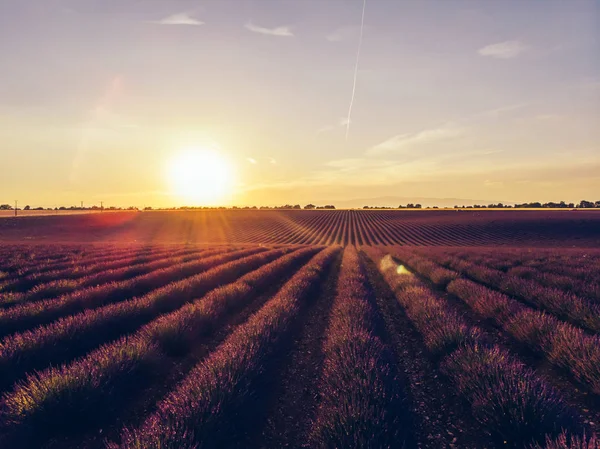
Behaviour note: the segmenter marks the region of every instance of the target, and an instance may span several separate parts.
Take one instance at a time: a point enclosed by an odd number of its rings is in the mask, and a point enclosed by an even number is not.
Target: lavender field
[[[600,250],[379,246],[249,245],[54,245],[6,246],[0,249],[0,448],[263,448],[280,447],[348,448],[416,448],[465,447],[596,448],[600,411]]]

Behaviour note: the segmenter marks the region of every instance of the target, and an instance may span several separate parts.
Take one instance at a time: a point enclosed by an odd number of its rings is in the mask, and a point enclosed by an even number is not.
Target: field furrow
[[[108,415],[119,413],[118,404],[129,399],[169,375],[169,367],[175,360],[192,352],[202,338],[207,338],[219,329],[221,323],[230,314],[242,309],[280,277],[288,277],[291,270],[296,268],[317,252],[317,248],[306,248],[282,257],[255,270],[231,284],[220,287],[177,311],[166,314],[149,323],[133,334],[100,348],[81,359],[57,369],[53,368],[28,377],[27,381],[5,396],[3,400],[4,419],[8,424],[8,441],[17,441],[24,446],[40,444],[40,440],[55,435],[59,435],[72,424],[69,420],[75,420],[79,425],[78,429],[82,431],[97,424],[98,408]],[[27,430],[39,420],[56,419],[56,425],[48,430],[49,434],[32,436]],[[81,375],[93,367],[88,375]]]
[[[135,263],[131,262],[123,268],[109,268],[75,278],[64,277],[60,274],[54,280],[38,284],[30,290],[23,293],[0,294],[0,306],[6,308],[22,303],[30,303],[64,295],[79,289],[122,281],[147,274],[157,270],[188,262],[212,255],[218,254],[222,250],[205,250],[184,255],[170,254],[160,259],[151,259],[141,263]]]
[[[80,290],[56,299],[45,300],[30,304],[24,303],[8,309],[0,310],[0,336],[5,337],[16,332],[21,332],[43,324],[49,323],[59,318],[90,309],[94,309],[111,303],[124,301],[133,297],[145,294],[168,283],[175,282],[203,271],[209,269],[219,263],[225,263],[237,258],[267,250],[263,248],[252,248],[244,250],[224,250],[225,254],[210,256],[188,263],[164,269],[125,281],[107,284]]]
[[[574,435],[583,435],[584,427],[574,410],[569,407],[560,393],[504,349],[488,341],[484,333],[475,326],[471,326],[442,299],[433,294],[418,278],[405,271],[390,256],[377,259],[384,278],[393,289],[399,302],[413,324],[418,330],[431,356],[436,359],[441,371],[450,378],[456,391],[471,404],[473,415],[483,426],[498,446],[521,447],[537,442],[542,444],[547,437],[558,437],[564,428]]]
[[[255,269],[281,255],[287,250],[274,250],[241,258],[209,269],[202,273],[157,289],[146,295],[122,302],[105,306],[61,319],[49,325],[40,327],[32,331],[16,334],[5,339],[0,347],[0,364],[2,368],[0,376],[0,391],[25,373],[43,368],[48,365],[60,363],[71,360],[100,345],[133,331],[161,314],[170,312],[195,299],[224,283],[229,283],[246,272]],[[76,344],[68,344],[74,340]]]
[[[470,319],[471,311],[478,317],[492,321],[494,326],[489,325],[484,321],[479,321],[478,325],[486,330],[487,335],[499,336],[493,341],[501,346],[519,353],[530,360],[528,352],[519,349],[523,346],[542,358],[540,362],[534,360],[531,365],[550,375],[548,380],[573,398],[573,407],[590,422],[597,422],[600,415],[600,408],[595,404],[596,400],[586,395],[600,395],[600,339],[596,336],[587,335],[582,330],[561,321],[552,316],[527,307],[515,300],[472,281],[458,277],[457,273],[440,267],[419,256],[402,251],[400,258],[408,268],[466,304],[466,309],[459,307]],[[553,372],[546,366],[548,362],[560,370],[564,370],[574,383],[561,382],[561,371]]]
[[[206,360],[191,371],[184,381],[177,386],[174,391],[159,404],[156,411],[139,427],[124,431],[119,448],[134,447],[156,448],[169,447],[190,447],[200,444],[207,448],[233,444],[241,438],[240,431],[244,429],[245,419],[238,419],[241,414],[248,418],[252,416],[253,385],[261,376],[265,360],[276,348],[286,336],[288,327],[304,307],[304,301],[318,286],[326,269],[340,250],[334,247],[322,252],[304,267],[258,312],[245,324],[237,328]]]

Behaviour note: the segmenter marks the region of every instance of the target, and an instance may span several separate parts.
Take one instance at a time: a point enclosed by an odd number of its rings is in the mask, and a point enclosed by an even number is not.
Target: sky
[[[173,165],[182,165],[181,155],[192,148],[211,150],[227,167],[227,184],[211,201],[226,205],[273,205],[287,203],[323,203],[363,197],[458,198],[508,202],[600,200],[600,1],[435,1],[367,0],[359,54],[363,0],[201,1],[161,0],[0,0],[0,202],[49,207],[76,204],[178,206],[190,201],[177,187]]]

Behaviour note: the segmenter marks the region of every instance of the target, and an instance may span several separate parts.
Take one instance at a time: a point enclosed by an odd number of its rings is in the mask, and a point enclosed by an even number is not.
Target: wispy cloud
[[[341,171],[338,166],[356,167],[373,160],[369,158],[343,161],[327,164],[322,171],[313,172],[303,177],[276,182],[253,183],[243,190],[248,198],[260,197],[265,199],[268,192],[272,204],[287,202],[292,198],[294,202],[337,203],[333,198],[349,199],[348,192],[359,191],[362,198],[392,196],[440,198],[436,202],[440,206],[444,198],[473,198],[473,192],[479,192],[476,198],[490,197],[482,201],[486,203],[531,201],[531,197],[544,201],[557,199],[550,189],[560,187],[560,197],[567,200],[585,197],[600,185],[597,174],[600,170],[600,165],[597,160],[589,160],[563,163],[535,161],[526,165],[519,161],[507,165],[485,165],[466,170],[461,166],[450,169],[418,165],[373,167],[369,170],[360,169],[360,177],[353,170]],[[583,177],[587,184],[582,188],[571,181]]]
[[[326,125],[316,131],[319,134],[327,132],[332,131],[337,127],[333,125]],[[338,121],[337,125],[340,127],[345,127],[348,125],[349,121],[347,117],[342,117],[338,119]]]
[[[528,103],[518,103],[516,104],[512,104],[492,109],[481,113],[482,116],[497,116],[509,112],[511,112],[522,109],[528,106]]]
[[[335,30],[326,36],[326,39],[331,42],[341,42],[353,38],[359,34],[360,27],[356,26],[348,26],[346,27],[342,27]]]
[[[367,150],[367,155],[376,155],[389,153],[407,150],[414,146],[419,145],[441,142],[463,136],[465,131],[464,129],[452,124],[448,124],[443,127],[425,130],[415,133],[402,134],[394,136],[374,146]]]
[[[155,23],[163,25],[188,25],[197,26],[205,23],[192,17],[186,13],[177,13],[179,14],[174,14],[164,18],[158,21],[154,22]]]
[[[325,125],[317,130],[317,134],[320,134],[331,131],[334,129],[334,126],[330,125]]]
[[[282,37],[290,37],[294,36],[289,26],[281,26],[273,28],[269,28],[263,27],[256,25],[249,21],[245,26],[246,29],[253,32],[261,34]]]
[[[509,41],[506,41],[485,46],[477,51],[482,56],[487,56],[500,59],[510,59],[516,57],[523,52],[529,48],[517,40],[513,40]]]
[[[247,161],[252,164],[256,164],[258,163],[257,160],[251,157],[246,158]]]

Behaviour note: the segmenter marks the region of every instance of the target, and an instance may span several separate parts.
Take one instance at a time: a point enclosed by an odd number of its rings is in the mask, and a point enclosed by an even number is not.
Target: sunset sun
[[[188,205],[195,206],[213,205],[222,202],[231,191],[233,180],[233,174],[229,162],[216,150],[204,148],[185,148],[174,156],[168,167],[168,177],[172,193]]]

